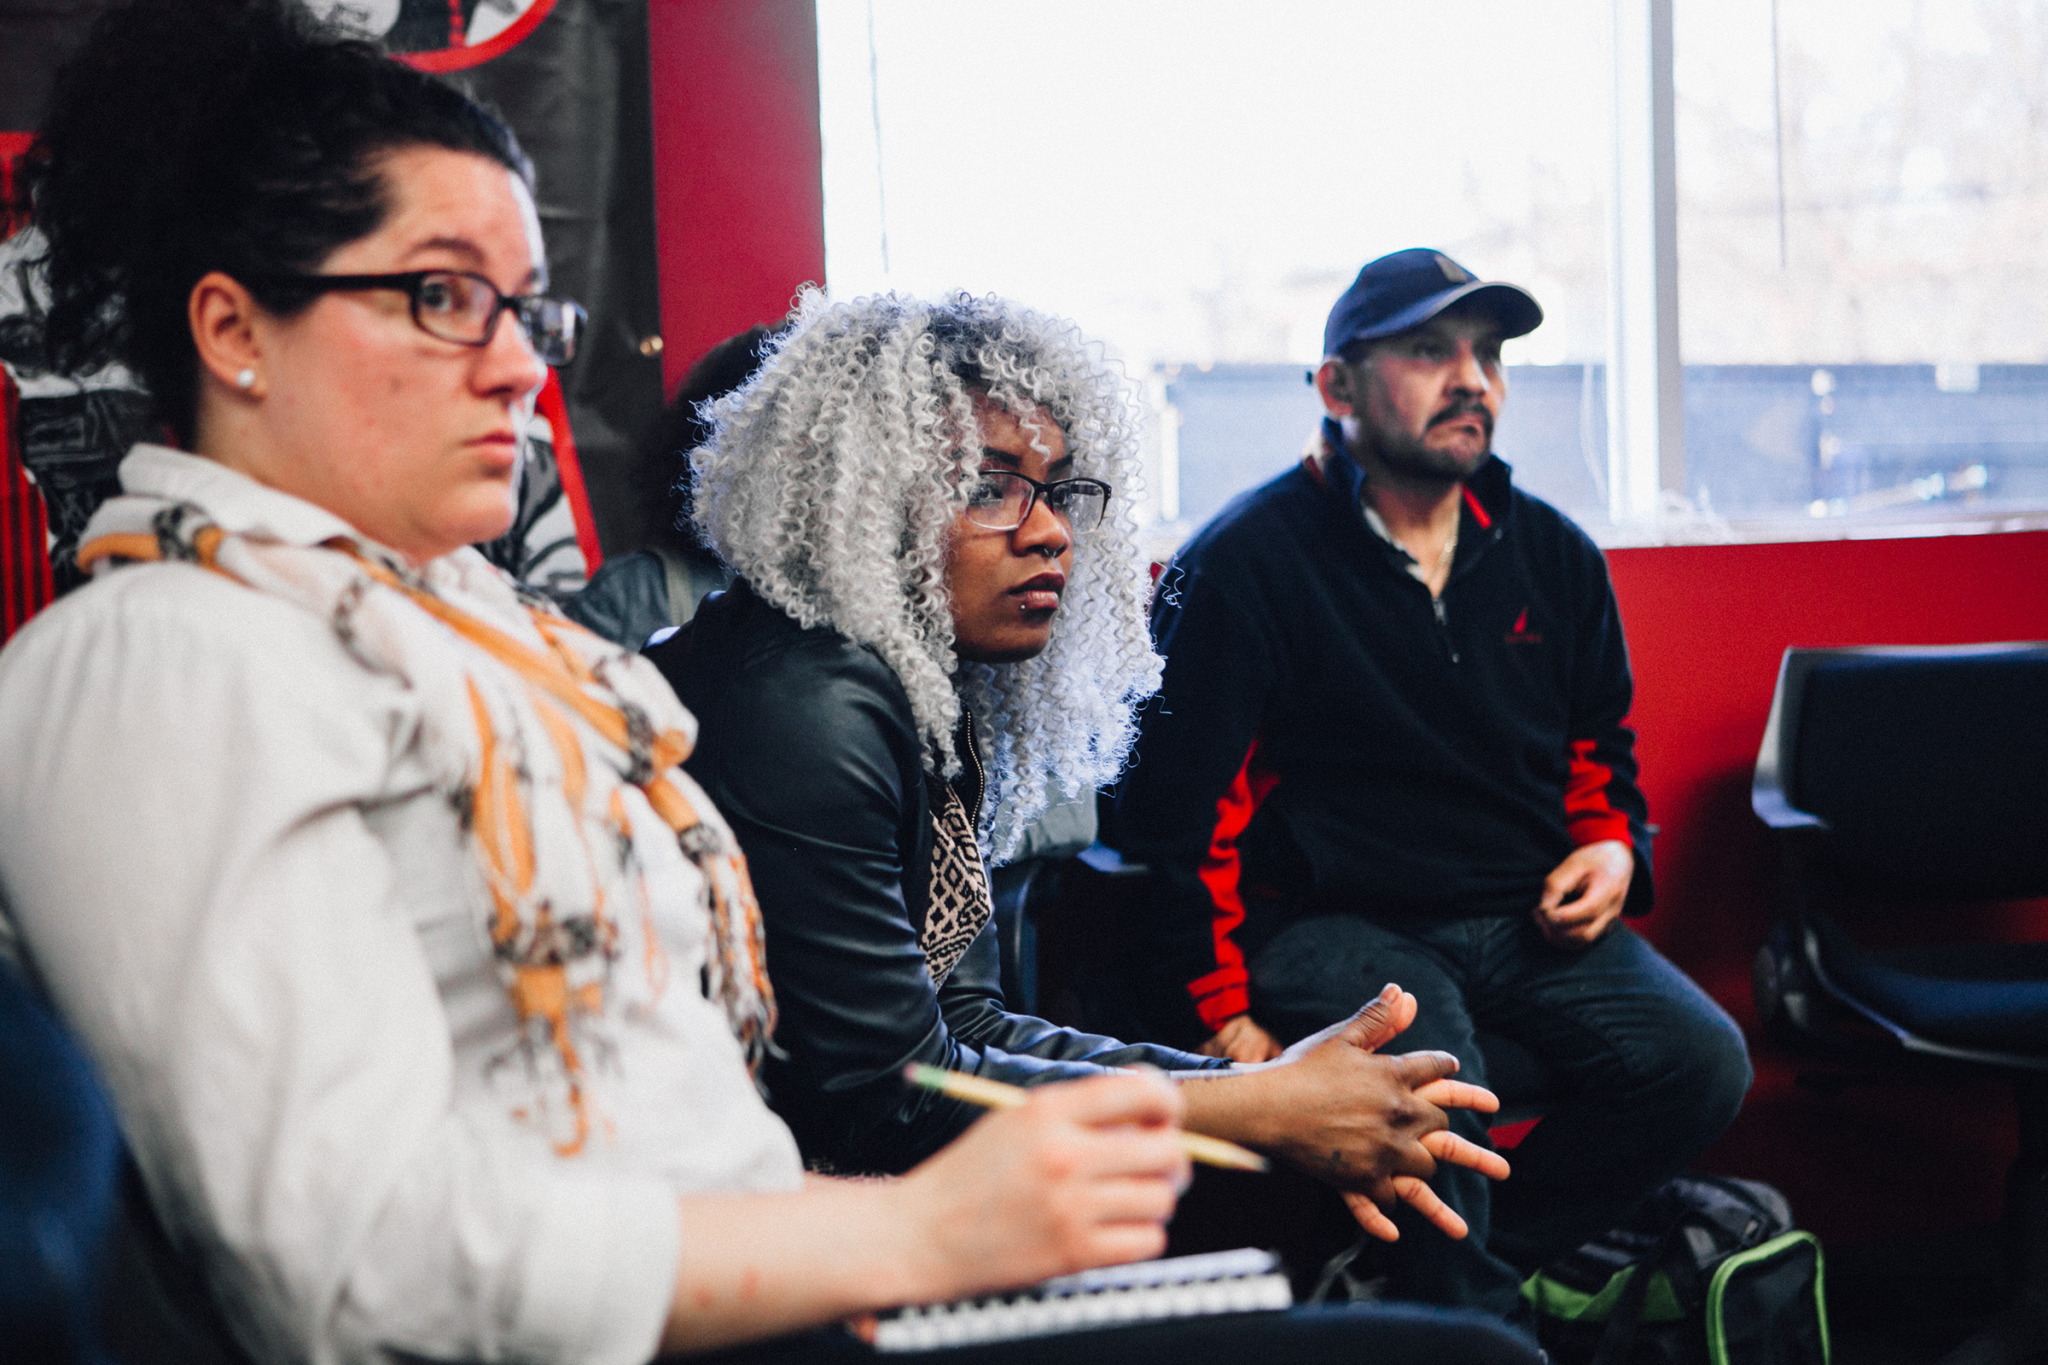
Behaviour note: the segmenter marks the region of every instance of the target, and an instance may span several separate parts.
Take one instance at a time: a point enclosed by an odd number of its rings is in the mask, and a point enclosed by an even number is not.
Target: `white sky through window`
[[[1610,5],[1604,0],[1453,0],[1430,6],[1399,0],[1077,0],[819,0],[829,281],[835,292],[989,290],[1073,318],[1132,364],[1315,360],[1322,315],[1362,261],[1405,245],[1441,246],[1482,274],[1528,285],[1549,312],[1547,326],[1510,350],[1514,363],[1599,361],[1605,348]],[[1675,18],[1685,357],[1690,363],[2048,361],[2048,324],[2032,306],[2048,212],[2048,6],[2026,0],[1779,0],[1788,256],[1778,263],[1770,0],[1677,0]],[[890,270],[882,270],[879,188],[886,191]]]
[[[1029,4],[874,0],[874,88],[870,84],[867,0],[820,0],[819,11],[829,281],[839,296],[891,287],[923,295],[954,287],[1002,294],[1073,319],[1137,367],[1156,362],[1315,360],[1326,309],[1364,260],[1406,245],[1441,245],[1481,273],[1531,284],[1553,316],[1545,359],[1596,353],[1603,337],[1604,239],[1599,211],[1607,161],[1605,4],[1478,1],[1437,6],[1328,0],[1251,5],[1180,0],[1035,0]],[[879,103],[890,270],[882,270],[874,108]]]

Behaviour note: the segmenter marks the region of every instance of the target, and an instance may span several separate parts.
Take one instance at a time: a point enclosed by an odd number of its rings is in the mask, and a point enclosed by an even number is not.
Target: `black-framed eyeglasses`
[[[578,303],[536,295],[504,295],[488,278],[469,272],[446,270],[423,270],[382,274],[299,274],[264,277],[262,283],[315,293],[393,288],[408,295],[413,323],[432,337],[465,346],[484,347],[492,340],[500,314],[510,311],[518,321],[539,359],[551,366],[563,365],[573,358],[588,316]]]
[[[1017,472],[981,469],[975,476],[965,514],[970,523],[993,531],[1012,531],[1025,523],[1038,498],[1075,533],[1089,532],[1101,524],[1111,493],[1109,484],[1090,478],[1075,478],[1043,483]]]

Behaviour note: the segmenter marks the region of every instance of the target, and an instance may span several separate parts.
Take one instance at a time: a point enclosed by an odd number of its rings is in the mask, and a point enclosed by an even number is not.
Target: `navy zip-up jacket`
[[[1452,574],[1439,600],[1406,571],[1406,558],[1368,526],[1358,505],[1363,473],[1326,422],[1326,466],[1309,461],[1235,500],[1184,547],[1160,578],[1153,606],[1154,637],[1167,662],[1161,693],[1146,707],[1134,765],[1121,785],[1115,837],[1126,857],[1151,869],[1123,928],[1140,1008],[1156,1037],[1190,1047],[1248,1008],[1246,957],[1294,917],[1330,912],[1464,917],[1531,914],[1549,873],[1577,846],[1613,838],[1631,843],[1637,860],[1625,911],[1643,914],[1653,901],[1649,835],[1626,718],[1633,691],[1621,622],[1602,554],[1576,525],[1546,503],[1512,487],[1507,464],[1492,458],[1467,481]]]

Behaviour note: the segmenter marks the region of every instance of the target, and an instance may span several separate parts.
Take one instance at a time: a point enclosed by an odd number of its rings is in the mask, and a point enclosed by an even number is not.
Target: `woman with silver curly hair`
[[[1156,690],[1161,668],[1143,618],[1150,585],[1139,555],[1131,489],[1140,475],[1132,415],[1118,379],[1090,355],[1072,327],[1035,313],[961,295],[937,307],[888,296],[837,309],[812,290],[798,304],[795,334],[779,349],[776,379],[716,404],[717,434],[695,457],[701,530],[760,596],[806,627],[826,624],[878,653],[901,680],[930,760],[945,777],[959,772],[951,741],[965,708],[975,716],[981,757],[1002,786],[992,852],[1005,860],[1046,802],[1047,779],[1057,780],[1071,796],[1114,780],[1132,739],[1132,705]],[[957,639],[947,566],[955,518],[978,493],[979,461],[964,436],[985,419],[1000,422],[1036,408],[1052,425],[1026,434],[1063,442],[1061,505],[1089,518],[1085,549],[1045,605],[1005,604],[1031,639],[1031,648],[990,651]],[[1025,485],[1009,477],[1006,506],[1014,514]]]
[[[1391,1237],[1385,1210],[1406,1199],[1455,1237],[1465,1232],[1425,1183],[1440,1159],[1504,1176],[1505,1162],[1445,1132],[1441,1105],[1493,1109],[1491,1094],[1449,1079],[1457,1064],[1445,1053],[1375,1054],[1413,1016],[1414,1000],[1392,986],[1356,1017],[1259,1068],[1071,1031],[1003,1009],[984,855],[1007,855],[1055,779],[1073,794],[1113,779],[1129,745],[1132,706],[1155,688],[1159,667],[1144,624],[1147,584],[1128,495],[1136,474],[1134,425],[1122,384],[1069,325],[995,299],[956,294],[933,303],[889,295],[833,304],[810,291],[753,380],[711,408],[715,435],[694,457],[698,526],[741,580],[650,654],[703,726],[689,769],[727,814],[751,863],[782,1022],[763,1077],[813,1166],[864,1172],[904,1171],[965,1129],[977,1114],[963,1103],[901,1085],[905,1065],[921,1063],[1030,1085],[1143,1063],[1181,1075],[1190,1128],[1278,1153],[1339,1188],[1358,1223]]]

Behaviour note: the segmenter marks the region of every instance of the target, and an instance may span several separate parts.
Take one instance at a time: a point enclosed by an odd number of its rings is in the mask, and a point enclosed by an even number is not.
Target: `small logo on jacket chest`
[[[1511,629],[1504,637],[1505,642],[1510,644],[1539,645],[1544,641],[1541,632],[1529,630],[1529,609],[1526,605],[1516,619]]]

